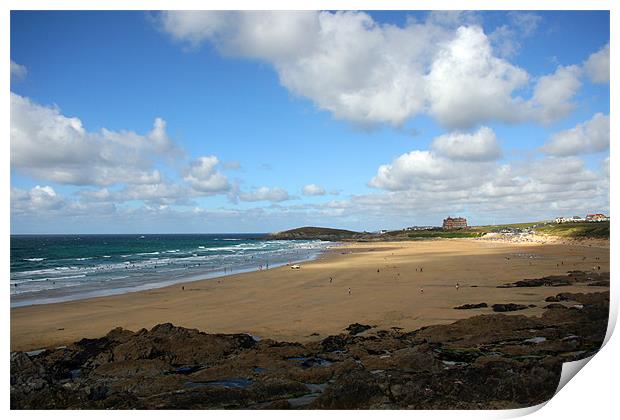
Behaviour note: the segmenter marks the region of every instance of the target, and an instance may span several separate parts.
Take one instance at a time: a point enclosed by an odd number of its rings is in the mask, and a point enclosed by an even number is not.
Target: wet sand
[[[545,297],[564,292],[591,292],[608,289],[583,285],[528,288],[496,288],[501,284],[576,270],[588,271],[600,267],[601,271],[609,271],[609,246],[599,242],[591,246],[586,243],[551,244],[456,239],[402,242],[350,243],[335,249],[316,261],[300,264],[300,270],[286,267],[186,283],[153,290],[53,304],[22,307],[11,309],[11,350],[27,350],[64,345],[85,337],[99,337],[118,326],[134,331],[167,322],[212,333],[244,333],[281,340],[304,342],[340,332],[351,323],[358,322],[385,328],[397,327],[410,330],[433,324],[448,323],[482,313],[491,313],[492,309],[456,310],[452,308],[467,303],[509,303],[534,304],[538,307],[512,313],[527,315],[541,315]]]

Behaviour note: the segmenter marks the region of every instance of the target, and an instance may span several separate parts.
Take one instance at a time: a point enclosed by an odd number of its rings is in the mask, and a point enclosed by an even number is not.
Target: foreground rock
[[[461,310],[473,309],[480,308],[486,308],[489,306],[485,303],[480,303],[476,304],[466,304],[455,307],[454,309]]]
[[[521,304],[510,303],[506,304],[496,304],[492,305],[492,308],[494,312],[509,312],[527,309],[529,307],[528,306]]]
[[[569,307],[556,303],[540,317],[498,314],[476,316],[447,325],[430,326],[413,332],[402,332],[396,329],[364,332],[363,336],[345,333],[305,344],[267,340],[258,341],[245,334],[208,334],[167,324],[135,332],[117,329],[98,339],[84,339],[66,348],[45,351],[33,357],[21,352],[11,354],[11,409],[180,409],[233,408],[278,409],[298,408],[341,409],[409,408],[416,409],[483,409],[524,407],[541,403],[553,396],[559,380],[562,362],[589,357],[600,348],[606,329],[609,306],[609,292],[568,294],[567,298],[579,304]]]
[[[570,271],[564,275],[558,275],[548,276],[537,279],[529,279],[521,280],[513,283],[509,283],[502,285],[496,287],[500,288],[527,287],[553,287],[566,286],[581,283],[591,283],[588,285],[599,286],[609,285],[609,272],[594,272]]]

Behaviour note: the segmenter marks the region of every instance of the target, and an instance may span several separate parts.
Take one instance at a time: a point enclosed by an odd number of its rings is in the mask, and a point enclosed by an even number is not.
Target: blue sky
[[[309,224],[367,230],[439,223],[447,215],[465,215],[475,224],[543,219],[557,216],[609,211],[609,14],[605,12],[485,12],[451,13],[403,12],[235,12],[231,13],[61,12],[11,12],[11,233],[265,232]]]

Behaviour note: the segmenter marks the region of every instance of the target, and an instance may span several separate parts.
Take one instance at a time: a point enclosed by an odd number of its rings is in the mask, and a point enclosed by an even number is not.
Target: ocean
[[[166,286],[177,283],[275,267],[290,263],[314,259],[333,243],[315,240],[265,240],[265,234],[148,234],[142,235],[128,234],[124,235],[11,235],[11,260],[10,265],[11,307],[67,301],[91,297],[117,294]]]

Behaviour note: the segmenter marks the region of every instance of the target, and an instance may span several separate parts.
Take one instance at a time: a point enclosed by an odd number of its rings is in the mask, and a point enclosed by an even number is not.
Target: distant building
[[[443,226],[442,226],[444,230],[455,229],[459,229],[466,228],[468,227],[467,223],[467,219],[462,217],[457,217],[455,218],[449,217],[443,220]]]
[[[559,224],[562,223],[569,223],[582,222],[584,219],[579,216],[575,216],[571,217],[559,217],[555,219],[555,222]]]
[[[608,217],[603,214],[588,214],[585,219],[588,222],[596,222],[609,221],[609,217]]]
[[[407,231],[415,231],[428,230],[432,230],[437,228],[433,226],[411,226],[404,229]]]

